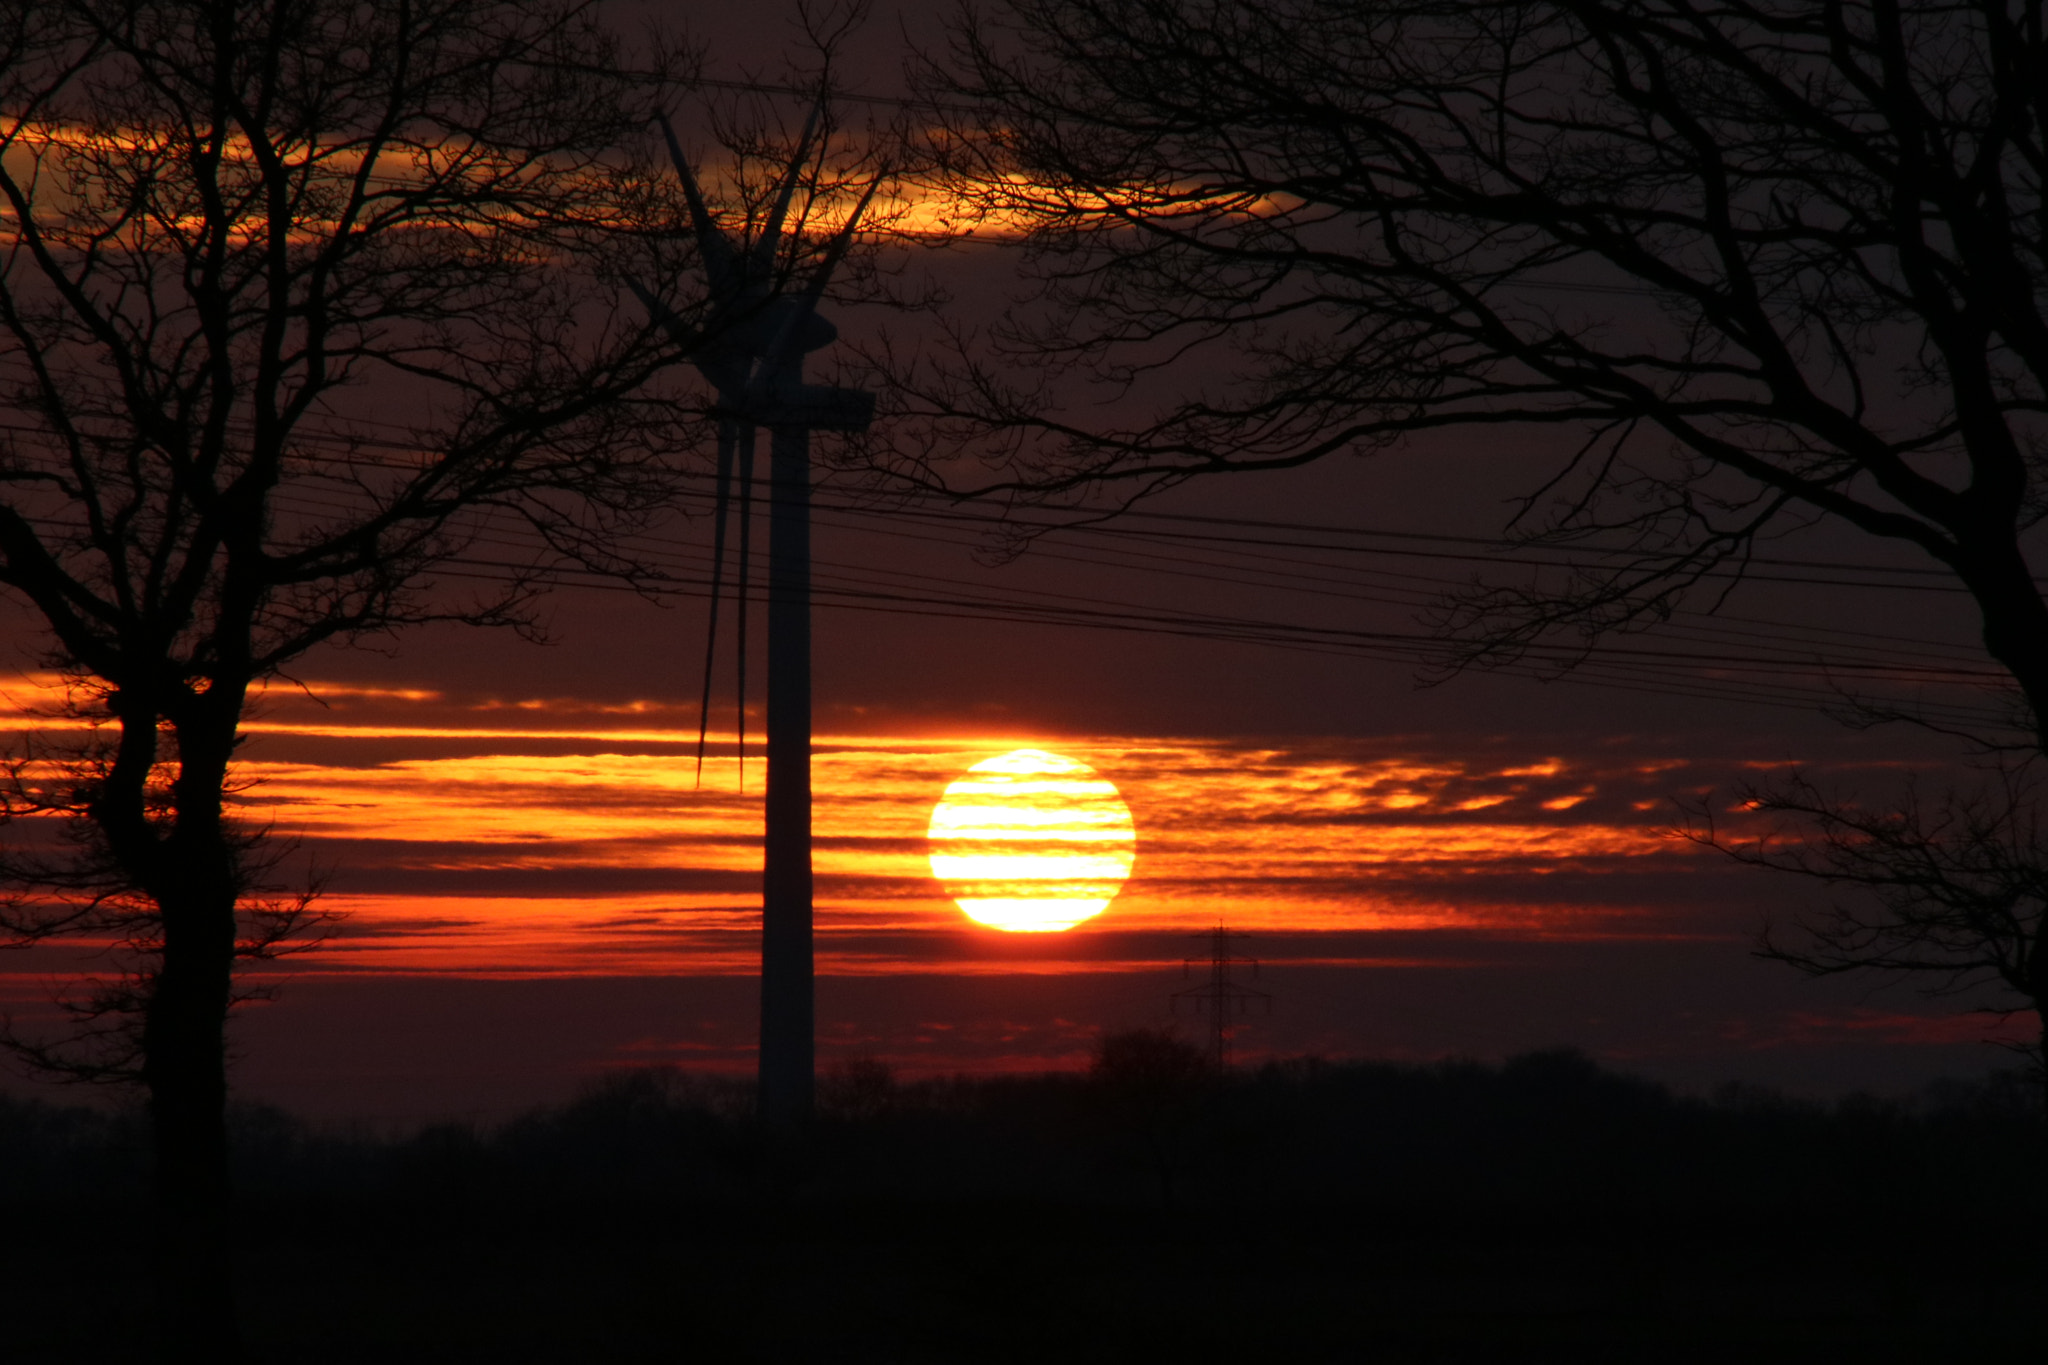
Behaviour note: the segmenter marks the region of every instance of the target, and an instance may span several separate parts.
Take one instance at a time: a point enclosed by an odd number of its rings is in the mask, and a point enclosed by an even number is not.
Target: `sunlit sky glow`
[[[926,935],[985,931],[961,918],[1029,927],[1169,931],[1227,921],[1258,933],[1463,928],[1547,935],[1684,934],[1695,930],[1646,904],[1632,875],[1679,872],[1701,855],[1666,832],[1675,760],[1634,755],[1604,759],[1449,757],[1299,742],[1270,747],[1226,739],[821,736],[814,759],[819,968],[825,974],[1067,971],[1092,954],[1037,934],[1038,951],[930,955]],[[758,757],[742,791],[730,735],[719,736],[699,787],[682,708],[452,703],[428,691],[323,689],[325,708],[281,687],[267,697],[238,771],[243,808],[329,873],[325,904],[347,915],[330,942],[294,970],[518,976],[622,973],[747,974],[756,968],[760,815]],[[1062,845],[1055,863],[1033,843]]]
[[[916,1072],[1078,1066],[1105,1025],[1172,1025],[1166,1005],[1201,932],[1221,920],[1249,934],[1277,1008],[1239,1043],[1245,1054],[1420,1056],[1580,1041],[1621,1065],[1663,1058],[1712,1078],[1842,1048],[1951,1047],[1967,1060],[1991,1026],[1903,996],[1836,995],[1749,957],[1770,886],[1670,835],[1673,794],[1725,792],[1734,775],[1769,763],[1687,758],[1633,739],[1552,753],[1508,740],[1170,738],[1009,730],[993,733],[834,733],[815,744],[820,1056],[875,1055]],[[325,908],[344,915],[320,949],[280,965],[282,995],[236,1026],[244,1081],[278,1102],[336,1115],[514,1111],[603,1066],[665,1061],[739,1072],[751,1066],[759,953],[760,761],[750,755],[743,791],[729,734],[716,735],[701,787],[695,782],[693,706],[328,685],[312,681],[321,703],[283,685],[261,698],[238,772],[243,813],[297,844],[289,875],[326,874]],[[1005,933],[970,918],[952,898],[975,879],[932,864],[993,827],[1007,856],[1035,842],[1099,850],[1103,894],[1083,895],[1093,871],[1049,898],[1042,876],[1018,900],[1068,902],[1114,899],[1064,933]],[[934,820],[947,789],[1035,775],[975,769],[1023,749],[1087,766],[1095,818],[979,820],[979,797]],[[0,955],[0,1008],[33,1021],[67,971],[107,964],[52,948]],[[50,729],[48,679],[0,688],[0,727]]]
[[[1571,459],[1564,434],[1529,430],[1418,438],[1413,450],[1186,489],[1156,505],[1175,517],[1266,526],[1242,541],[1183,526],[1124,541],[1047,538],[1026,586],[997,586],[975,524],[818,513],[820,584],[858,582],[818,617],[814,843],[820,1058],[874,1056],[923,1073],[1081,1065],[1104,1028],[1162,1025],[1196,935],[1220,922],[1249,935],[1277,1008],[1240,1054],[1443,1058],[1570,1043],[1620,1065],[1691,1056],[1714,1081],[1752,1075],[1730,1057],[1852,1044],[1976,1046],[1994,1026],[1857,982],[1811,983],[1753,957],[1758,928],[1821,903],[1809,888],[1752,874],[1676,835],[1674,797],[1710,800],[1725,832],[1760,828],[1732,798],[1733,780],[1798,759],[1845,785],[1909,768],[1883,740],[1816,761],[1804,720],[1770,736],[1712,698],[1760,698],[1709,654],[1691,692],[1546,693],[1509,673],[1461,679],[1424,708],[1366,652],[1263,651],[1148,627],[1223,612],[1285,628],[1398,638],[1422,604],[1468,580],[1369,550],[1384,534],[1492,538],[1548,458]],[[309,655],[305,685],[276,683],[252,707],[235,773],[238,814],[288,846],[282,878],[318,881],[335,922],[320,949],[265,970],[280,999],[239,1016],[236,1085],[354,1117],[376,1085],[425,1112],[470,1085],[492,1102],[563,1094],[598,1067],[663,1062],[742,1073],[752,1065],[758,1012],[762,768],[755,719],[743,779],[732,732],[716,733],[699,780],[695,706],[703,602],[672,594],[661,619],[624,594],[566,591],[554,660],[420,631],[391,659]],[[932,296],[969,328],[1041,296],[1006,245],[1066,190],[1001,179],[964,187],[892,178],[864,211],[872,236],[952,242],[896,301]],[[1935,595],[1897,620],[1840,587],[1801,584],[1757,607],[1773,656],[1806,648],[1798,623],[1957,639]],[[55,982],[115,960],[89,943],[0,954],[0,1015],[49,1018]],[[679,134],[728,230],[747,232],[741,178],[773,171],[721,148],[715,101],[678,108]],[[1189,356],[1135,379],[1088,420],[1142,423],[1156,398],[1233,382],[1221,360]],[[138,140],[55,125],[27,127],[1,154],[16,171],[44,152],[43,206],[63,207],[66,156]],[[487,149],[454,140],[366,167],[384,187],[505,174]],[[66,743],[81,727],[54,715],[56,678],[0,681],[0,730]],[[744,5],[702,15],[710,54],[778,51],[786,14]],[[790,234],[814,241],[839,229],[868,184],[858,171],[798,210]],[[923,618],[910,610],[972,561],[995,608]],[[1214,202],[1192,181],[1158,187],[1182,209],[1291,214],[1291,201]],[[362,170],[360,147],[298,146],[314,180]],[[847,301],[832,310],[847,341],[875,341],[884,317]],[[708,562],[707,521],[677,520],[677,565]],[[394,422],[414,417],[402,387],[360,390]],[[1090,633],[1051,626],[1050,602],[1089,603]],[[773,100],[771,131],[791,139],[802,108]],[[47,657],[31,620],[10,666]],[[830,165],[858,166],[857,145],[840,140]]]

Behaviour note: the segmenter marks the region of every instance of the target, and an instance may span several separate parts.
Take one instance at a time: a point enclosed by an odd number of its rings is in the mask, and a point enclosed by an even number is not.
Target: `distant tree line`
[[[2038,1336],[2043,1264],[2036,1232],[2048,1208],[2033,1087],[2020,1075],[1935,1087],[1912,1099],[1808,1102],[1738,1086],[1693,1099],[1559,1050],[1493,1064],[1290,1061],[1217,1077],[1198,1050],[1157,1034],[1107,1038],[1087,1072],[902,1081],[873,1061],[827,1070],[817,1123],[803,1140],[756,1122],[747,1084],[659,1069],[615,1072],[572,1099],[497,1124],[440,1123],[397,1135],[317,1128],[261,1106],[231,1113],[245,1265],[286,1266],[305,1283],[250,1298],[250,1347],[268,1358],[635,1358],[684,1346],[724,1359],[1029,1361],[1070,1345],[1075,1361],[1138,1359],[1165,1344],[1266,1346],[1289,1359],[1383,1347],[1388,1359],[1522,1359],[1544,1343],[1601,1346],[1589,1359],[1790,1360],[1840,1345],[1873,1360],[2022,1361]],[[74,1255],[145,1186],[143,1129],[135,1116],[0,1100],[0,1216],[17,1235],[0,1248],[0,1276],[30,1296],[9,1321],[22,1360],[75,1360],[133,1337],[132,1247],[98,1246],[89,1273]]]
[[[1194,1048],[1142,1032],[1111,1037],[1087,1072],[900,1081],[877,1062],[832,1068],[822,1079],[816,1140],[788,1150],[756,1124],[747,1085],[660,1068],[622,1071],[592,1083],[575,1099],[494,1124],[436,1123],[399,1135],[320,1129],[267,1106],[236,1108],[231,1127],[248,1199],[336,1198],[406,1217],[613,1201],[754,1204],[767,1197],[829,1202],[1043,1199],[1144,1209],[1204,1206],[1215,1199],[1272,1209],[1340,1204],[1436,1211],[1780,1217],[1917,1210],[1937,1219],[2048,1213],[2048,1180],[2031,1160],[2039,1104],[2020,1075],[1936,1084],[1912,1098],[1809,1101],[1737,1084],[1698,1098],[1604,1068],[1572,1049],[1528,1053],[1497,1064],[1289,1060],[1217,1078]],[[0,1098],[0,1200],[106,1201],[142,1181],[143,1136],[134,1115]]]

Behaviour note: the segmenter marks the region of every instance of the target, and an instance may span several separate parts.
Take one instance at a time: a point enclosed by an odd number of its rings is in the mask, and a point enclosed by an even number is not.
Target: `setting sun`
[[[1063,931],[1104,911],[1128,878],[1135,856],[1135,831],[1130,811],[1114,786],[1086,764],[1041,750],[1021,749],[975,764],[968,775],[950,784],[932,814],[929,829],[931,870],[971,920],[1009,932]]]

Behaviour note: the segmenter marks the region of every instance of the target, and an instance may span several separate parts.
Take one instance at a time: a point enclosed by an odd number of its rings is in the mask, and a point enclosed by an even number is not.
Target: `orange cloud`
[[[941,866],[950,887],[934,876],[934,860],[990,853],[989,830],[940,828],[933,807],[976,765],[1027,744],[1093,770],[1129,816],[1078,832],[1105,836],[1083,889],[1101,912],[1071,934],[1186,931],[1222,920],[1267,933],[1489,928],[1520,934],[1601,935],[1638,909],[1584,894],[1612,874],[1645,868],[1677,870],[1700,853],[1649,824],[1638,801],[1660,767],[1632,760],[1602,768],[1553,758],[1536,765],[1359,752],[1356,745],[1253,746],[1216,741],[855,736],[821,736],[814,757],[819,963],[825,973],[1079,970],[1080,954],[1054,934],[1041,954],[921,957],[915,945],[854,949],[863,934],[979,934],[950,898],[976,881],[1017,882],[1016,870]],[[663,705],[521,707],[409,688],[324,688],[333,708],[318,710],[290,689],[272,691],[239,771],[243,817],[299,839],[314,862],[333,871],[329,906],[350,916],[307,971],[525,974],[747,974],[756,966],[760,807],[757,760],[742,791],[732,735],[717,735],[699,785],[693,728]]]

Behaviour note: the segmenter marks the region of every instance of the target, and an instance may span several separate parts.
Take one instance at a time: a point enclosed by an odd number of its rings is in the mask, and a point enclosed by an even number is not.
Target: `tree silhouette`
[[[0,454],[0,583],[38,619],[77,744],[21,752],[9,770],[10,885],[0,924],[19,943],[70,935],[113,948],[121,974],[72,998],[76,1032],[14,1041],[29,1059],[74,1077],[139,1081],[148,1093],[161,1221],[156,1248],[167,1348],[179,1358],[227,1360],[236,1350],[227,1261],[224,1028],[238,963],[274,955],[309,921],[310,892],[279,892],[276,850],[235,809],[232,765],[252,690],[316,648],[437,620],[531,628],[531,595],[564,565],[631,575],[613,540],[661,505],[685,414],[652,383],[677,354],[610,285],[615,269],[672,277],[645,257],[674,250],[670,207],[627,151],[644,138],[675,55],[644,50],[629,81],[595,4],[408,0],[145,3],[77,0],[0,9],[0,192],[7,224],[0,266],[0,376],[8,411]],[[466,550],[472,562],[450,582],[433,572]]]
[[[1828,887],[1829,907],[1791,927],[1769,926],[1757,953],[1817,977],[1876,970],[1920,980],[1931,994],[1983,996],[1987,987],[1999,1000],[1991,1009],[2001,1015],[2041,1009],[2048,996],[2048,956],[2042,949],[2048,894],[2048,840],[2031,765],[1996,764],[1984,783],[1925,794],[1910,784],[1902,801],[1870,805],[1821,789],[1798,771],[1742,789],[1743,804],[1771,823],[1761,832],[1725,829],[1707,800],[1688,804],[1686,836],[1747,864],[1808,878]],[[2048,1088],[2041,1050],[2028,1048],[2040,1081]]]
[[[1509,534],[1525,542],[1596,546],[1563,581],[1477,589],[1444,605],[1449,666],[1579,657],[1609,632],[1652,627],[1687,600],[1720,601],[1763,539],[1827,523],[1908,549],[1967,595],[2017,701],[2015,728],[1974,737],[2038,754],[2048,742],[2048,613],[2021,542],[2048,506],[2048,223],[2041,192],[2048,165],[2048,46],[2039,0],[1735,0],[1387,0],[1002,0],[970,10],[925,73],[933,107],[932,174],[990,224],[1025,233],[1040,303],[946,355],[895,366],[935,442],[971,438],[1008,471],[994,485],[1017,496],[1125,501],[1205,473],[1287,467],[1441,428],[1548,428],[1574,433],[1575,453],[1537,472]],[[1882,862],[1885,839],[1795,800],[1823,863],[1853,842]],[[1097,382],[1156,403],[1116,428],[1074,414]],[[1901,967],[1898,956],[1821,928],[1815,951],[1839,966]],[[2032,962],[2048,947],[2038,913],[2014,929]],[[2031,967],[2006,978],[2037,1011],[2044,981]],[[1902,879],[1887,915],[1921,902]]]
[[[1133,1029],[1105,1033],[1096,1040],[1086,1078],[1093,1098],[1113,1127],[1135,1143],[1156,1182],[1159,1201],[1165,1206],[1174,1203],[1183,1145],[1201,1096],[1217,1079],[1214,1063],[1203,1051],[1167,1030]]]

